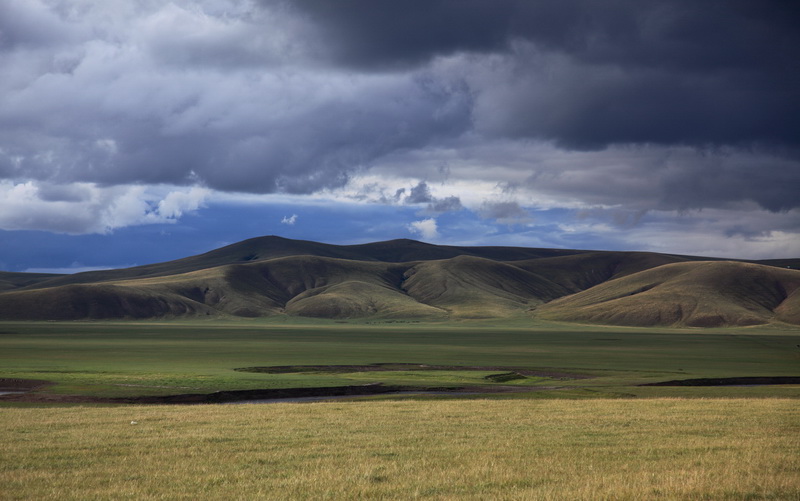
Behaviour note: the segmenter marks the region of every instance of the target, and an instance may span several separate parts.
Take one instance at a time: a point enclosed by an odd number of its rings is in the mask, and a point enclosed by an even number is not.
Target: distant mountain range
[[[572,322],[638,326],[742,326],[780,322],[800,325],[800,259],[749,262],[641,252],[588,251],[508,247],[469,247],[439,246],[406,239],[358,245],[341,246],[269,236],[251,239],[202,254],[168,262],[130,268],[63,275],[0,272],[0,320],[136,319],[223,316],[254,317],[282,315],[336,319],[417,320],[446,320],[508,318],[536,318]]]

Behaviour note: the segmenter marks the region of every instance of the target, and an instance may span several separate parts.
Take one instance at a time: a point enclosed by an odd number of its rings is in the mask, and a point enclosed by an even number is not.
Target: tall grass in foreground
[[[658,399],[654,400],[530,401],[464,400],[424,401],[332,402],[311,404],[97,407],[0,409],[0,498],[11,499],[594,499],[800,499],[800,408],[795,400],[694,400]]]

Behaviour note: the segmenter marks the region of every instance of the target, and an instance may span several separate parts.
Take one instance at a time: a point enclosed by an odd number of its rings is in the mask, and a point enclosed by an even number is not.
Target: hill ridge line
[[[183,259],[131,268],[59,276],[0,272],[0,320],[130,319],[223,316],[255,317],[268,316],[300,316],[331,319],[422,320],[429,321],[510,318],[632,325],[713,326],[757,325],[775,322],[800,324],[800,270],[777,267],[800,264],[800,260],[771,260],[768,264],[637,251],[591,251],[513,247],[469,247],[441,246],[405,239],[354,245],[336,245],[271,236],[254,238]]]

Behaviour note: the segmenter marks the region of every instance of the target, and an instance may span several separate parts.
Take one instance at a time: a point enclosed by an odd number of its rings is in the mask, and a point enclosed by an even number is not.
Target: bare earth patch
[[[323,373],[375,372],[417,370],[434,371],[499,371],[506,372],[513,371],[523,376],[538,377],[543,377],[560,380],[588,379],[594,376],[582,374],[548,370],[535,370],[515,367],[487,366],[436,365],[409,363],[376,363],[364,365],[304,365],[282,366],[249,367],[233,369],[240,372],[247,372],[277,374],[318,372]]]

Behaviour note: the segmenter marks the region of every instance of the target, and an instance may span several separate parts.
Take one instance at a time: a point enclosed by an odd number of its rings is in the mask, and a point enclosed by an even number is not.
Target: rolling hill
[[[583,251],[554,249],[541,249],[510,247],[462,247],[434,245],[407,239],[401,239],[374,243],[345,246],[290,239],[274,236],[266,236],[249,239],[198,255],[172,261],[122,269],[94,271],[65,275],[30,277],[29,288],[42,288],[72,284],[105,282],[136,278],[156,277],[174,275],[231,264],[250,263],[278,258],[303,255],[345,259],[356,261],[405,262],[446,259],[466,255],[496,260],[517,260],[577,254]],[[6,275],[34,275],[30,274],[10,273]],[[4,273],[0,272],[0,284]],[[22,277],[14,277],[17,282]]]
[[[543,318],[579,322],[637,326],[678,325],[696,327],[741,326],[763,324],[773,320],[800,325],[800,271],[739,262],[724,261],[720,262],[690,262],[667,264],[602,283],[584,291],[555,300],[541,307],[537,314]]]
[[[426,320],[539,317],[550,320],[644,326],[657,325],[696,326],[751,325],[778,322],[800,324],[800,271],[761,264],[639,252],[584,251],[503,247],[467,247],[437,246],[407,239],[350,246],[341,246],[271,237],[260,237],[180,260],[131,268],[64,275],[49,275],[0,272],[0,320],[130,319],[223,316],[255,317],[268,316],[297,316],[338,319],[352,318]],[[781,266],[791,266],[797,260],[781,260]]]
[[[0,291],[11,290],[34,285],[37,283],[61,277],[63,275],[51,274],[30,273],[12,272],[4,272],[0,271]]]

